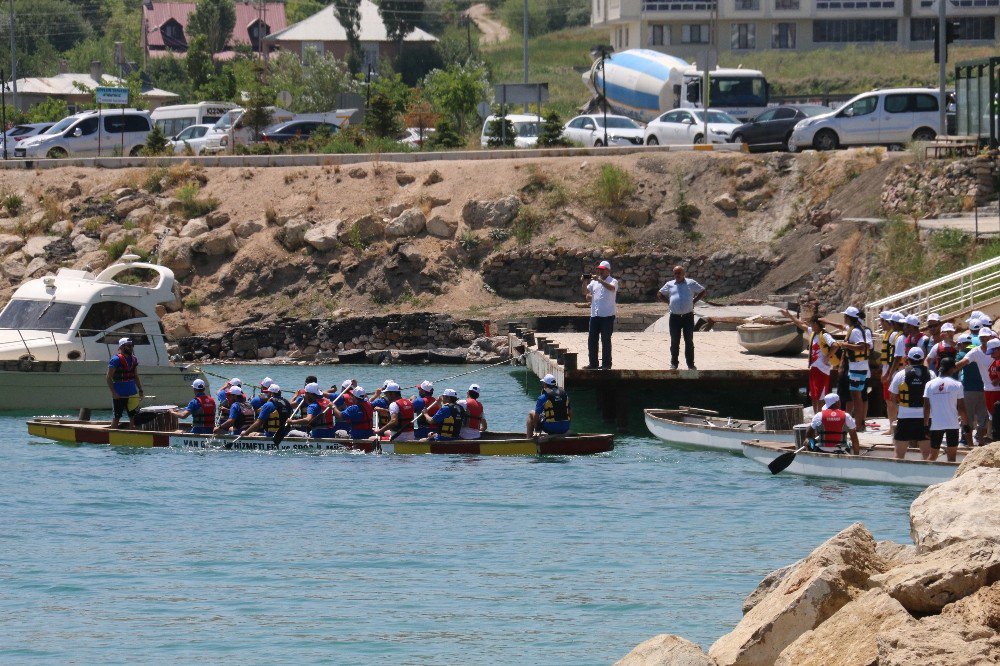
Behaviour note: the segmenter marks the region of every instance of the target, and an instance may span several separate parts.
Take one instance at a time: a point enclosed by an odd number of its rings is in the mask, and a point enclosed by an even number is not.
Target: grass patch
[[[492,229],[489,233],[490,238],[495,241],[499,242],[503,242],[507,240],[511,237],[511,229],[501,227],[497,227]]]
[[[678,178],[675,199],[675,211],[677,215],[679,227],[690,227],[696,221],[699,211],[697,207],[687,199],[684,183],[682,178]]]
[[[219,207],[219,200],[209,197],[199,197],[200,187],[196,182],[190,182],[183,185],[177,190],[176,195],[177,199],[181,202],[181,212],[188,219],[204,216]]]
[[[192,310],[200,310],[202,303],[200,298],[194,295],[190,295],[182,301],[182,305],[187,309]]]
[[[606,208],[611,209],[620,205],[635,192],[635,182],[631,175],[620,167],[610,164],[603,164],[597,175],[593,190],[597,201]]]
[[[610,243],[610,247],[612,251],[612,256],[627,254],[632,250],[635,244],[630,231],[622,225],[618,225],[615,230],[615,234]]]
[[[111,243],[105,244],[104,249],[110,261],[115,261],[120,258],[131,244],[135,242],[135,237],[131,234],[126,234],[121,240]]]
[[[774,237],[776,240],[782,238],[796,228],[795,215],[791,219],[776,232]]]
[[[536,208],[532,206],[523,206],[511,226],[515,239],[521,244],[529,244],[535,234],[542,226],[546,218],[544,214]]]
[[[6,209],[10,216],[15,216],[19,215],[24,203],[23,197],[17,194],[9,194],[2,198],[2,204]]]
[[[482,238],[476,234],[475,234],[467,230],[459,237],[458,241],[459,245],[466,251],[472,251],[479,247],[482,242]]]

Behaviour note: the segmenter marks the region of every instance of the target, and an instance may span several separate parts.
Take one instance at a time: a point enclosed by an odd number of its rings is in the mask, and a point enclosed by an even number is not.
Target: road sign
[[[129,92],[127,88],[99,87],[95,89],[96,104],[128,105],[129,101]]]
[[[480,102],[477,106],[477,111],[482,120],[486,120],[491,114],[491,105],[486,102]]]
[[[495,99],[498,103],[505,104],[519,104],[540,103],[547,102],[549,98],[547,83],[527,84],[499,84],[495,86]]]
[[[286,90],[281,90],[277,95],[278,102],[285,107],[289,107],[292,102],[292,96],[290,92]]]

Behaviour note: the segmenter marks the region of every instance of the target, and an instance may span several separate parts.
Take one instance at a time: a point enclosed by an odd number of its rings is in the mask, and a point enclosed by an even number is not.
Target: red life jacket
[[[917,347],[926,353],[928,351],[924,342],[925,336],[922,334],[918,333],[915,335],[907,335],[905,338],[905,353],[908,354],[911,349]]]
[[[935,370],[940,364],[941,360],[948,358],[955,360],[959,350],[954,346],[942,341],[937,344],[937,353],[934,366]]]
[[[137,358],[133,355],[126,357],[120,353],[116,355],[119,361],[119,365],[115,370],[113,377],[115,382],[121,382],[134,381],[136,378],[136,368],[138,364]]]
[[[244,427],[253,423],[256,418],[255,412],[252,406],[247,401],[243,400],[235,403],[238,408],[239,413],[234,421],[233,428],[235,430],[242,430]]]
[[[396,430],[403,432],[413,432],[414,409],[411,401],[407,399],[401,398],[392,403],[397,405],[399,409],[398,419],[399,423]]]
[[[329,408],[331,403],[329,399],[320,397],[316,403],[320,408],[320,413],[316,415],[311,423],[311,428],[334,428],[334,416],[332,408]]]
[[[991,364],[988,371],[989,378],[991,383],[995,386],[1000,385],[1000,360],[994,360]]]
[[[214,398],[202,393],[195,396],[200,408],[200,413],[193,415],[192,427],[213,428],[215,424],[216,404]]]
[[[363,414],[362,420],[352,426],[352,430],[363,431],[373,429],[373,420],[374,408],[370,402],[366,401],[361,401],[357,403]]]
[[[466,427],[474,430],[479,431],[481,427],[481,419],[483,415],[483,405],[477,400],[473,398],[467,398],[465,409],[467,417]]]
[[[357,400],[350,392],[350,388],[342,392],[339,398],[343,400],[343,404],[344,406],[340,408],[342,411],[353,405],[357,404]]]
[[[847,430],[846,425],[846,412],[839,409],[824,409],[821,413],[823,431],[819,435],[817,446],[822,450],[832,450],[840,447],[846,440],[845,438]]]

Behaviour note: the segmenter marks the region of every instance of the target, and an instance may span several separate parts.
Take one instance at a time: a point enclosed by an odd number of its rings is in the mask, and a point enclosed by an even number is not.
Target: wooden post
[[[532,346],[535,344],[535,337],[534,332],[529,329],[525,329],[524,336],[525,341],[527,345]]]
[[[80,408],[78,415],[78,420],[83,421],[91,421],[91,409],[87,408]]]
[[[578,357],[577,353],[566,352],[563,364],[564,370],[568,372],[570,371],[574,371],[578,369]]]
[[[546,340],[543,336],[539,336],[535,339],[535,343],[539,351],[544,353],[545,348]]]

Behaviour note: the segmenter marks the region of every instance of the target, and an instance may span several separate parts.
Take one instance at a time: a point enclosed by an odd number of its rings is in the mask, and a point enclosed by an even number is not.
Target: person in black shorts
[[[914,347],[907,352],[908,365],[905,369],[899,370],[891,381],[889,391],[891,400],[899,405],[897,425],[894,434],[895,456],[898,460],[905,458],[907,449],[912,445],[918,445],[924,460],[929,459],[931,451],[928,440],[924,417],[924,389],[934,376],[924,365],[924,352],[920,347]]]
[[[924,425],[929,429],[930,449],[928,460],[937,460],[943,440],[946,444],[946,457],[951,462],[956,462],[960,427],[970,436],[968,416],[964,403],[964,389],[962,383],[955,379],[956,370],[954,358],[944,356],[939,363],[940,376],[928,382],[924,390]]]

